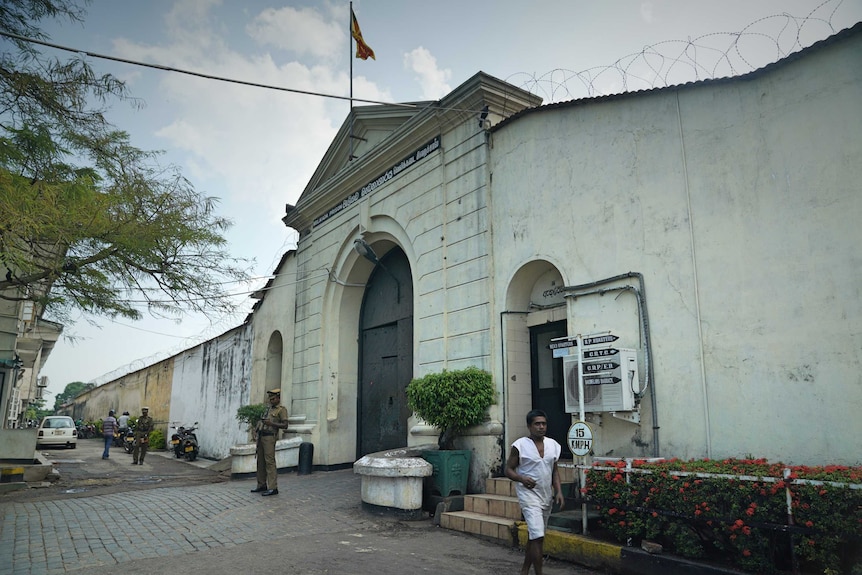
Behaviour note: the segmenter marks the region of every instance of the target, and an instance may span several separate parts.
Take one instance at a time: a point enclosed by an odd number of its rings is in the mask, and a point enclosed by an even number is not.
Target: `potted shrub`
[[[255,404],[242,406],[237,409],[236,418],[240,423],[246,424],[248,433],[253,431],[257,426],[258,422],[262,419],[268,408],[266,404],[263,403],[259,404]]]
[[[467,369],[431,373],[411,381],[406,389],[408,405],[417,416],[440,430],[438,441],[439,451],[425,451],[422,456],[434,467],[433,475],[430,479],[429,494],[447,497],[453,494],[462,495],[466,493],[471,452],[467,450],[455,450],[454,442],[456,437],[467,428],[488,420],[488,407],[496,402],[496,394],[490,373],[473,367]]]

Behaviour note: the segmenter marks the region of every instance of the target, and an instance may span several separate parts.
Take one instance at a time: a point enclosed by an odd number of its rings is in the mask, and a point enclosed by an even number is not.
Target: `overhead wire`
[[[236,79],[162,65],[128,59],[94,52],[62,45],[47,41],[28,37],[0,30],[0,35],[20,41],[32,43],[55,49],[95,58],[164,71],[177,73],[205,79],[265,89],[346,101],[392,106],[414,109],[424,109],[430,105],[405,102],[392,102],[339,95],[266,84]],[[481,110],[450,108],[439,108],[445,110],[480,113]]]

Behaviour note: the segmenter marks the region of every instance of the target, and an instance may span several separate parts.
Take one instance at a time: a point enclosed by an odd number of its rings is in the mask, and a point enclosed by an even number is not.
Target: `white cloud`
[[[259,14],[246,28],[247,33],[261,45],[270,46],[300,54],[309,54],[313,56],[331,59],[335,57],[340,49],[347,44],[345,27],[339,23],[325,18],[319,11],[313,8],[299,8],[285,7],[280,9],[268,8]]]
[[[448,83],[451,76],[451,69],[438,69],[436,58],[426,49],[421,46],[404,55],[404,67],[416,73],[416,78],[421,87],[423,98],[436,100],[449,93],[451,89]]]
[[[244,257],[262,255],[259,265],[269,265],[270,253],[278,249],[288,231],[280,220],[287,202],[294,205],[350,109],[347,101],[210,80],[182,74],[155,72],[156,87],[148,97],[149,131],[159,140],[158,147],[169,150],[168,160],[179,165],[201,193],[222,198],[220,211],[237,223],[228,235],[234,250]],[[306,54],[311,61],[286,60],[283,52],[249,54],[227,45],[219,32],[220,24],[207,14],[199,14],[188,24],[195,32],[183,28],[188,16],[184,10],[185,2],[179,2],[168,17],[166,29],[170,31],[166,40],[156,45],[119,40],[113,44],[119,56],[216,76],[316,93],[347,96],[351,78],[328,59],[325,50]],[[390,96],[364,77],[354,77],[354,96],[387,102]],[[277,21],[269,8],[250,20],[256,23]],[[317,15],[321,29],[332,29]],[[259,27],[259,39],[269,33]],[[342,35],[342,45],[346,45],[346,35]],[[272,271],[258,268],[259,273]]]

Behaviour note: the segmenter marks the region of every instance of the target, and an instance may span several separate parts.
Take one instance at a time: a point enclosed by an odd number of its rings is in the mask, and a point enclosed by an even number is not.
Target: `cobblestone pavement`
[[[246,488],[254,482],[235,482],[189,487],[152,489],[85,498],[26,503],[6,502],[0,509],[0,575],[65,573],[68,569],[118,564],[135,559],[184,554],[192,551],[234,546],[284,535],[274,528],[274,516],[283,514],[295,524],[301,523],[303,535],[346,529],[362,530],[374,527],[373,523],[355,509],[359,486],[357,478],[348,470],[288,478],[291,483],[301,484],[315,482],[324,474],[328,488],[326,494],[313,490],[285,497],[291,490],[283,490],[280,496],[263,499]],[[308,512],[329,508],[328,513]]]
[[[351,469],[300,476],[292,473],[279,476],[280,495],[264,498],[248,491],[256,485],[252,479],[210,484],[146,489],[83,497],[27,501],[6,498],[0,504],[0,575],[91,574],[96,567],[127,575],[177,574],[192,575],[243,574],[253,572],[390,575],[419,573],[494,574],[517,571],[524,555],[516,549],[435,527],[430,520],[404,522],[363,511],[360,500],[360,478]],[[595,573],[564,562],[548,561],[544,572],[548,575]]]

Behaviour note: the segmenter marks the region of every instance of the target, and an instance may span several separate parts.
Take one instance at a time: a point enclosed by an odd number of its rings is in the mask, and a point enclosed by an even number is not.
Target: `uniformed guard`
[[[133,460],[133,464],[138,464],[142,465],[149,445],[149,436],[154,424],[153,419],[148,415],[149,411],[149,407],[141,407],[142,414],[138,419],[135,426],[135,441],[132,454]]]
[[[267,391],[269,406],[263,417],[256,427],[254,433],[254,438],[257,444],[256,454],[257,464],[257,487],[251,490],[254,494],[259,492],[264,496],[278,495],[277,476],[277,470],[275,456],[275,446],[280,430],[288,428],[288,413],[285,407],[280,404],[280,388]]]

